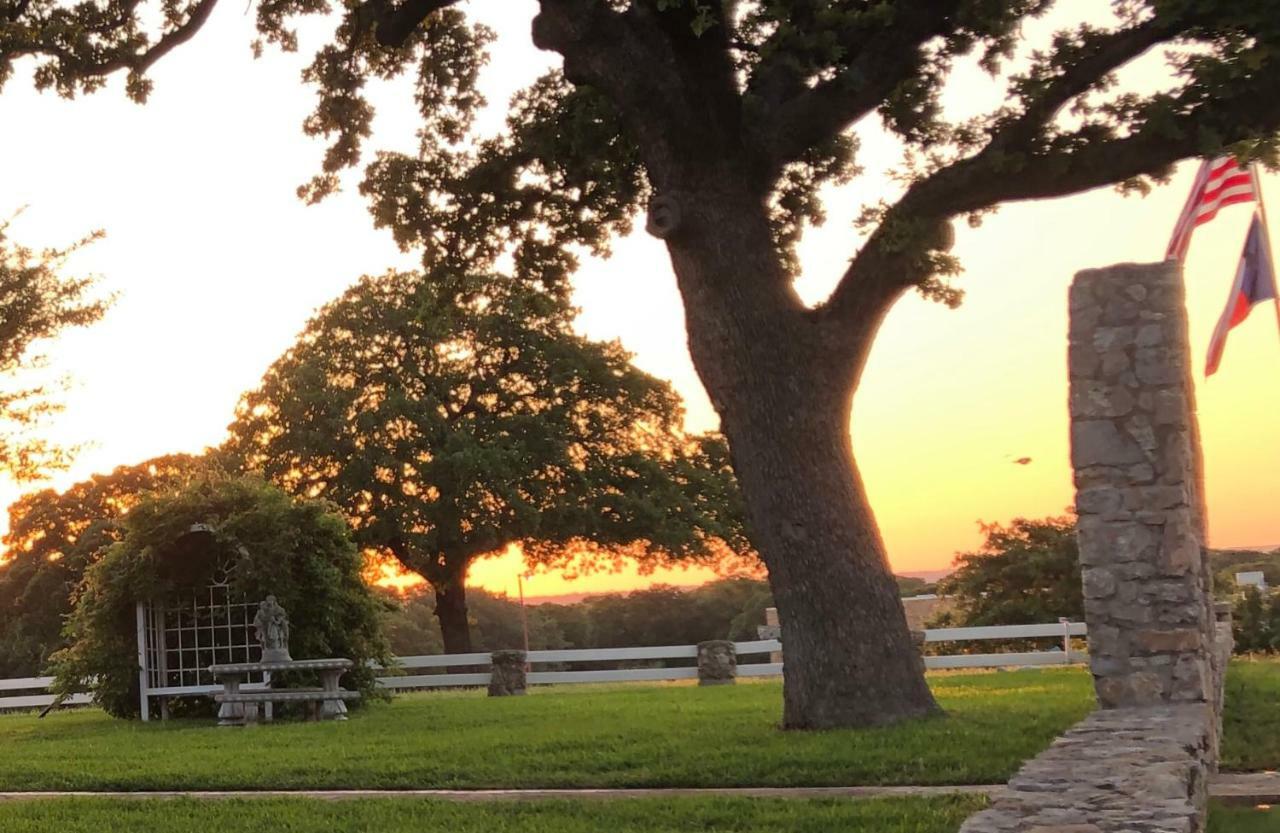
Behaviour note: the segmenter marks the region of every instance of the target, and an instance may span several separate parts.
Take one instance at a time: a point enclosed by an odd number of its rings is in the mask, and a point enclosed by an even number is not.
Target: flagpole
[[[1253,179],[1258,211],[1261,218],[1263,229],[1262,235],[1268,260],[1274,272],[1276,262],[1273,254],[1269,224],[1268,223],[1262,184],[1261,172],[1257,163],[1253,162],[1249,168]],[[1278,327],[1280,325],[1280,294],[1276,294],[1275,303]]]

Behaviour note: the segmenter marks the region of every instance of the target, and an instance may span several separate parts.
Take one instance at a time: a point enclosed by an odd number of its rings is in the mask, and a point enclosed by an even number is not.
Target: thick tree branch
[[[144,52],[131,59],[123,59],[113,64],[109,62],[101,73],[105,74],[120,69],[127,69],[134,74],[143,74],[158,61],[178,46],[190,40],[204,26],[219,0],[200,0],[184,23],[161,37],[157,42]]]
[[[851,263],[829,300],[812,314],[837,329],[865,316],[868,309],[885,309],[905,290],[929,277],[932,264],[926,254],[949,247],[949,220],[958,215],[978,211],[1006,202],[1061,197],[1141,176],[1160,175],[1182,159],[1214,153],[1235,143],[1265,136],[1280,129],[1280,74],[1264,65],[1244,84],[1208,95],[1193,89],[1172,100],[1172,116],[1148,119],[1127,135],[1111,138],[1093,137],[1086,128],[1033,149],[1036,138],[1014,147],[1007,137],[1019,133],[1039,138],[1020,120],[1013,122],[977,155],[955,162],[913,185],[897,203]],[[1059,82],[1065,88],[1080,81],[1065,79]],[[1135,49],[1139,38],[1127,45]]]
[[[772,171],[803,156],[806,150],[826,142],[879,107],[898,85],[918,74],[924,62],[923,46],[930,40],[953,31],[955,24],[952,17],[959,0],[919,0],[898,4],[893,25],[883,29],[863,29],[845,32],[838,37],[842,50],[855,57],[833,78],[810,87],[786,68],[771,62],[762,66],[753,80],[754,91],[765,97],[765,111],[751,140],[757,154]]]
[[[1100,34],[1083,47],[1086,54],[1071,63],[1056,76],[1044,83],[1021,114],[1008,120],[996,130],[988,147],[995,151],[1005,151],[1029,146],[1051,125],[1066,104],[1097,86],[1101,80],[1170,36],[1175,28],[1158,18],[1152,18],[1134,27]]]
[[[407,41],[417,27],[433,13],[442,9],[456,4],[460,0],[406,0],[398,6],[393,6],[384,0],[369,2],[361,7],[361,13],[366,13],[373,18],[375,38],[380,45],[390,48],[400,47]]]
[[[710,165],[741,154],[740,111],[724,31],[697,37],[685,19],[670,20],[647,4],[634,4],[621,13],[596,0],[540,0],[541,12],[534,20],[533,36],[536,46],[562,54],[566,79],[577,85],[589,85],[603,92],[614,104],[642,152],[650,181],[661,191],[690,184]]]
[[[169,52],[192,39],[208,20],[220,0],[201,0],[192,9],[186,20],[141,51],[126,49],[116,52],[108,52],[109,57],[92,61],[76,51],[77,44],[60,42],[56,26],[52,37],[43,38],[36,34],[26,37],[13,37],[0,30],[0,58],[15,57],[26,55],[56,58],[62,72],[67,78],[83,81],[102,77],[126,69],[132,76],[141,76]],[[90,29],[102,35],[124,27],[132,17],[140,1],[134,0],[126,4],[118,17]],[[8,16],[15,23],[28,6],[25,0],[15,6]]]

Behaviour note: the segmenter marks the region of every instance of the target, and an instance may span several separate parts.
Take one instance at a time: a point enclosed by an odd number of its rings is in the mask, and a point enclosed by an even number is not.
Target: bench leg
[[[259,703],[243,703],[244,713],[244,726],[257,725],[259,721]]]
[[[323,719],[330,720],[347,720],[347,709],[342,699],[336,698],[324,700],[320,708],[320,714]],[[345,669],[332,669],[321,671],[322,685],[326,693],[337,693],[339,686],[339,679]]]
[[[220,706],[218,713],[218,726],[243,726],[245,721],[245,711],[244,704],[223,702]],[[238,694],[241,681],[240,675],[228,674],[222,680],[225,694]]]
[[[222,703],[219,708],[218,715],[218,726],[222,727],[231,726],[237,727],[245,725],[245,710],[243,704],[235,703]]]

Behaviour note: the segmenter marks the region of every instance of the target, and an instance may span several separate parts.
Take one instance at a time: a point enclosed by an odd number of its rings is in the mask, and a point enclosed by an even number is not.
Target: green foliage
[[[1280,549],[1269,552],[1246,550],[1209,550],[1210,567],[1214,574],[1214,590],[1216,595],[1224,599],[1233,598],[1239,590],[1235,578],[1236,574],[1242,572],[1263,572],[1265,582],[1272,587],[1280,586]]]
[[[705,796],[612,801],[589,799],[516,802],[459,802],[437,799],[389,798],[348,801],[318,801],[302,798],[255,798],[247,800],[189,800],[121,802],[117,799],[89,798],[5,802],[0,808],[0,824],[9,833],[95,833],[106,830],[146,830],[150,833],[188,833],[195,828],[210,827],[229,833],[254,833],[261,830],[318,831],[378,831],[384,833],[594,833],[605,829],[618,833],[668,833],[673,830],[697,830],[706,833],[770,833],[781,830],[809,833],[838,829],[892,833],[952,833],[966,817],[985,806],[982,796],[953,796],[881,798],[855,801],[828,798],[803,800]]]
[[[364,180],[379,222],[427,250],[428,263],[453,272],[473,249],[467,268],[484,270],[511,253],[516,274],[561,288],[579,247],[603,250],[610,235],[625,232],[652,188],[682,187],[705,164],[733,170],[770,206],[780,268],[795,274],[794,248],[804,226],[822,222],[821,186],[856,175],[854,129],[874,117],[901,142],[909,157],[900,174],[910,188],[885,219],[925,224],[984,211],[1004,201],[1062,195],[1113,182],[1142,190],[1180,158],[1231,149],[1246,158],[1277,162],[1279,19],[1275,0],[1116,0],[1110,21],[1078,20],[1013,59],[1028,22],[1063,4],[1042,0],[847,3],[840,0],[632,0],[541,2],[535,41],[564,55],[566,72],[537,80],[512,100],[507,130],[466,147],[483,100],[477,82],[494,35],[453,0],[365,0],[342,5],[334,36],[318,50],[304,78],[318,90],[318,103],[304,130],[332,141],[320,175],[301,191],[313,200],[337,188],[339,172],[359,164],[375,111],[364,93],[368,80],[409,76],[422,122],[419,152],[379,156]],[[98,88],[109,73],[126,71],[130,97],[146,100],[149,67],[202,27],[219,0],[122,0],[103,6],[42,0],[6,0],[0,7],[0,85],[23,57],[36,57],[35,85],[69,96]],[[1004,105],[962,120],[950,119],[943,105],[955,67],[973,60],[1005,87]],[[901,252],[905,283],[951,304],[959,297],[942,279],[957,265],[928,233]],[[295,50],[297,20],[334,11],[319,0],[268,0],[257,5],[259,40]],[[1163,88],[1134,92],[1117,90],[1116,72],[1156,48],[1168,54],[1171,78]],[[854,264],[884,268],[881,236],[873,234]]]
[[[1240,653],[1274,653],[1280,650],[1280,589],[1272,589],[1264,592],[1251,585],[1242,589],[1235,599],[1232,615],[1232,624],[1235,641],[1235,652]]]
[[[368,694],[374,694],[374,672],[365,663],[390,660],[378,620],[380,606],[361,579],[362,561],[343,518],[321,501],[293,498],[254,478],[209,477],[169,492],[144,496],[122,520],[123,537],[88,568],[66,631],[71,645],[52,657],[59,691],[92,689],[95,701],[113,716],[132,717],[138,713],[137,650],[134,607],[139,600],[172,600],[204,588],[221,563],[229,563],[233,591],[255,600],[274,593],[291,618],[290,651],[298,658],[346,656],[357,664],[342,680]],[[195,525],[209,526],[212,535],[193,535]]]
[[[66,645],[61,633],[72,607],[71,595],[102,550],[122,537],[121,517],[146,494],[183,484],[212,466],[208,459],[179,454],[155,458],[133,466],[120,466],[108,474],[94,476],[59,493],[50,488],[27,494],[9,507],[9,523],[4,543],[8,560],[0,568],[0,678],[34,676],[41,672],[50,654]]]
[[[31,429],[57,406],[46,387],[21,385],[21,372],[43,364],[44,358],[31,352],[38,343],[51,338],[70,327],[86,326],[100,320],[110,302],[92,298],[93,279],[66,277],[62,274],[66,261],[73,253],[102,235],[95,234],[67,248],[38,251],[12,243],[7,236],[9,222],[0,222],[0,472],[18,481],[32,480],[50,468],[62,467],[67,461],[66,451],[31,433]],[[3,50],[5,23],[0,23],[0,54]],[[4,77],[2,57],[0,60],[0,84]]]
[[[711,639],[755,640],[757,626],[764,624],[764,609],[773,604],[767,582],[748,578],[727,578],[689,589],[661,585],[625,593],[592,595],[576,602],[526,604],[530,650],[694,644]],[[385,628],[393,652],[396,656],[444,653],[439,625],[434,616],[434,596],[426,587],[388,596],[394,608],[385,615]],[[468,592],[468,614],[474,650],[483,651],[524,647],[520,603],[509,597],[471,588]]]
[[[1095,706],[1090,675],[1076,668],[930,675],[929,683],[949,717],[874,728],[796,734],[778,731],[781,681],[768,679],[721,687],[631,684],[534,687],[526,697],[493,700],[481,689],[404,695],[361,711],[350,723],[285,723],[253,734],[251,748],[242,733],[215,731],[207,719],[143,725],[110,720],[95,709],[60,711],[40,721],[33,715],[0,715],[0,781],[10,790],[84,789],[88,790],[233,789],[416,789],[813,786],[1001,783]]]
[[[717,561],[746,549],[738,496],[722,439],[683,434],[680,401],[669,385],[634,368],[619,344],[590,342],[571,331],[573,310],[558,298],[499,279],[466,275],[446,284],[410,274],[391,273],[365,278],[312,319],[296,345],[270,368],[259,388],[242,397],[228,450],[249,470],[258,471],[292,493],[324,497],[338,504],[351,520],[360,547],[388,552],[438,589],[460,594],[470,561],[519,542],[527,558],[543,564],[604,563],[625,555],[649,562],[679,560]]]
[[[938,593],[955,599],[957,607],[939,618],[937,625],[986,626],[1052,622],[1063,616],[1080,622],[1085,614],[1074,517],[1058,517],[1038,520],[1016,518],[1006,526],[995,523],[981,526],[987,538],[979,551],[957,554],[955,571],[939,582]]]

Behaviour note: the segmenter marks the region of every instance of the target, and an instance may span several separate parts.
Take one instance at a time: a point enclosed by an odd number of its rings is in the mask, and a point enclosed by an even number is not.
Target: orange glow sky
[[[200,36],[156,65],[153,100],[143,108],[125,101],[118,80],[97,95],[71,103],[33,92],[21,72],[0,96],[5,153],[0,156],[0,216],[28,204],[12,235],[28,245],[62,244],[101,226],[109,238],[74,258],[75,270],[101,274],[103,287],[121,296],[104,323],[51,344],[52,371],[73,375],[66,411],[49,427],[52,436],[85,447],[72,470],[53,479],[58,486],[123,463],[220,442],[237,398],[291,342],[311,312],[364,273],[416,263],[373,228],[353,186],[317,208],[297,201],[293,189],[317,170],[323,145],[301,136],[300,124],[314,100],[297,75],[325,31],[316,24],[303,29],[302,54],[250,59],[253,19],[235,4],[222,4]],[[945,568],[955,552],[978,544],[977,522],[1060,513],[1073,500],[1067,456],[1066,370],[1066,288],[1075,271],[1113,262],[1158,260],[1188,187],[1193,166],[1183,165],[1173,183],[1145,199],[1122,197],[1106,189],[1068,199],[1005,207],[979,229],[958,228],[956,252],[964,260],[966,303],[954,312],[910,294],[896,306],[883,329],[854,407],[854,442],[895,570]],[[1280,486],[1280,346],[1274,309],[1260,307],[1230,338],[1222,370],[1198,391],[1207,468],[1212,546],[1280,545],[1280,519],[1271,490]],[[679,296],[662,245],[641,232],[617,243],[612,260],[587,262],[575,282],[583,332],[597,338],[620,338],[644,369],[672,380],[686,398],[690,429],[714,428],[716,420],[687,355]],[[829,222],[804,241],[801,292],[810,301],[824,297],[858,243],[850,224],[861,205],[891,193],[884,172],[898,160],[898,149],[871,126],[861,131],[866,177],[828,194]],[[1197,233],[1186,272],[1193,345],[1199,362],[1234,273],[1250,209],[1239,205]],[[490,101],[499,103],[552,60],[528,42],[533,1],[469,2],[502,36],[486,79]],[[370,147],[412,148],[414,119],[403,84],[375,87],[380,116]],[[525,588],[532,596],[626,588],[642,580],[630,574],[570,581],[538,575]],[[947,102],[958,112],[978,111],[999,102],[999,93],[974,69],[965,69]],[[473,582],[514,593],[519,558],[505,557],[476,566]],[[1147,87],[1163,78],[1158,56],[1125,73],[1127,83]],[[1070,9],[1107,14],[1107,0],[1071,0]],[[1266,176],[1267,197],[1280,206],[1280,176]],[[707,575],[693,570],[658,577],[689,584]],[[1032,38],[1067,20],[1061,18],[1032,26]],[[20,490],[4,484],[0,500],[7,504]],[[501,107],[485,123],[491,129],[501,117]]]

